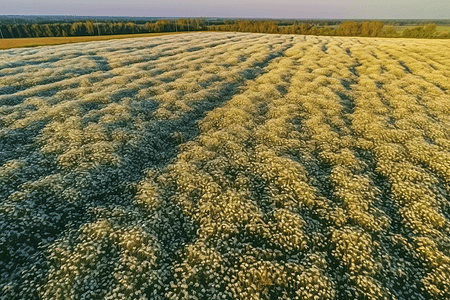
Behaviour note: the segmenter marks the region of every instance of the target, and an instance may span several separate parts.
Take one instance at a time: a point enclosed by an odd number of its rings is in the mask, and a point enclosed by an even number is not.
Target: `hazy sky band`
[[[377,1],[369,0],[364,1],[358,0],[337,1],[333,0],[298,1],[294,0],[275,0],[271,1],[265,0],[260,1],[254,0],[228,0],[218,1],[194,0],[190,1],[170,0],[158,1],[126,0],[102,0],[98,1],[90,0],[0,0],[0,14],[19,14],[72,15],[125,16],[170,17],[199,17],[204,16],[255,18],[331,18],[366,19],[389,19],[394,18],[419,19],[450,19],[450,0],[381,0]]]

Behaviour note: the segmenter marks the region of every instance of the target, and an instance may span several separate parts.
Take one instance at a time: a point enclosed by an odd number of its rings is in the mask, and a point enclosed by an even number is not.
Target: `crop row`
[[[450,299],[450,205],[450,132],[448,74],[450,69],[445,41],[401,40],[224,33],[194,34],[3,51],[0,57],[0,299]]]

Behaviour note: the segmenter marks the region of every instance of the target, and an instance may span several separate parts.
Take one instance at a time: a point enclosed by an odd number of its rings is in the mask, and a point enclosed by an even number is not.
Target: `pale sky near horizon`
[[[369,19],[450,19],[450,0],[343,0],[339,1],[327,0],[228,0],[218,1],[196,0],[189,1],[173,0],[155,1],[133,0],[5,0],[0,0],[0,15],[68,15],[91,16],[129,16],[152,17],[225,17],[252,18],[286,18]]]

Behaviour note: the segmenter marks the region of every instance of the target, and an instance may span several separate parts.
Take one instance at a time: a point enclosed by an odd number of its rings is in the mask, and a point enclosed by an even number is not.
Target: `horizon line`
[[[83,17],[107,17],[130,18],[177,18],[181,19],[198,18],[206,18],[229,19],[271,19],[278,20],[276,19],[287,20],[449,20],[450,22],[450,18],[442,18],[444,19],[436,18],[322,18],[318,17],[306,18],[296,18],[258,17],[230,17],[202,16],[185,17],[167,16],[136,16],[114,15],[83,15],[61,14],[5,14],[0,14],[0,16],[60,16]]]

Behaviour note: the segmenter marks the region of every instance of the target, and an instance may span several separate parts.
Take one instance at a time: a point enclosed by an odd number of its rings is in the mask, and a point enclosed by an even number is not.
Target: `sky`
[[[306,18],[349,19],[450,19],[450,0],[343,0],[339,1],[333,0],[223,0],[219,1],[205,0],[193,0],[189,1],[171,0],[154,1],[150,0],[0,0],[0,15],[68,15],[91,16],[124,16],[157,17],[226,17],[249,18]]]

